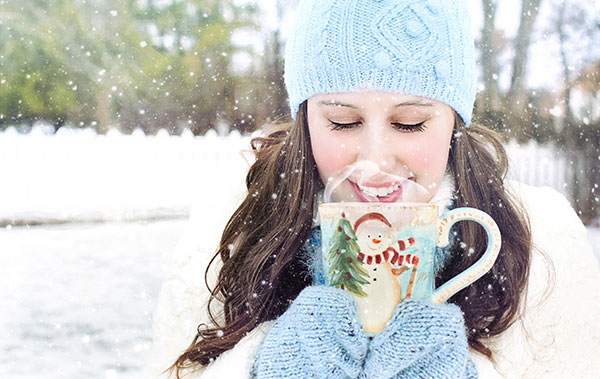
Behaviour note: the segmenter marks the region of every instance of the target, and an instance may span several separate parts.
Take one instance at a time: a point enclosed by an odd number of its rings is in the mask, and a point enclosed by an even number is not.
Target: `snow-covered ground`
[[[249,138],[233,133],[227,138],[218,137],[214,131],[201,139],[189,135],[171,137],[164,133],[146,138],[140,130],[128,137],[113,131],[106,136],[97,136],[91,131],[61,129],[58,135],[49,135],[40,124],[29,135],[22,135],[12,128],[0,135],[0,177],[4,178],[0,191],[0,365],[0,378],[137,378],[147,362],[152,335],[152,314],[161,284],[170,264],[175,247],[183,232],[191,206],[199,203],[208,218],[223,209],[223,203],[242,184],[248,163],[240,151],[249,148]]]
[[[157,296],[174,248],[185,225],[185,219],[158,222],[91,224],[74,224],[38,227],[18,227],[0,230],[1,259],[0,276],[0,378],[137,378],[146,361],[152,337],[152,314]]]
[[[224,139],[213,133],[200,139],[191,136],[173,137],[164,134],[145,138],[139,131],[133,136],[122,136],[117,133],[99,137],[88,131],[62,131],[59,136],[48,136],[39,126],[28,136],[19,135],[14,129],[0,134],[0,175],[4,182],[0,189],[0,334],[0,378],[137,378],[148,358],[152,332],[152,313],[161,283],[171,262],[171,255],[186,225],[186,218],[192,205],[198,206],[207,220],[219,219],[223,210],[231,208],[249,162],[239,151],[248,148],[248,139],[237,134]],[[588,228],[590,241],[600,260],[600,228]],[[39,226],[22,226],[27,223]]]

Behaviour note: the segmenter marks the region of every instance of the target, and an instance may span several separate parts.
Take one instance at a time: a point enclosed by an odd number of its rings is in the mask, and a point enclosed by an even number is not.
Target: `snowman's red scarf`
[[[372,255],[365,254],[361,251],[357,256],[357,260],[364,263],[369,264],[380,264],[384,261],[394,265],[401,265],[404,263],[410,264],[414,264],[417,257],[410,254],[402,255],[392,247],[389,247],[381,253],[376,254]],[[414,238],[410,237],[410,238],[398,241],[399,249],[400,251],[404,251],[407,248],[413,245],[415,242]]]

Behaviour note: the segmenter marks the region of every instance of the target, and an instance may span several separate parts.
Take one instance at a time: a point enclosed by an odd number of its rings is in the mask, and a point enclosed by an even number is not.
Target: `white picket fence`
[[[540,145],[534,141],[524,144],[519,144],[514,141],[510,141],[505,147],[509,158],[509,177],[534,186],[547,186],[555,189],[559,192],[568,197],[568,181],[566,177],[567,169],[567,159],[553,146],[548,146]]]
[[[0,221],[10,219],[42,220],[55,219],[125,219],[130,218],[186,216],[193,204],[201,201],[208,206],[218,206],[215,200],[230,196],[239,196],[239,188],[243,189],[245,174],[252,159],[249,143],[250,138],[234,131],[226,137],[219,137],[213,130],[202,137],[194,137],[190,132],[180,136],[170,136],[163,130],[157,136],[147,137],[139,130],[132,135],[123,135],[114,129],[105,136],[98,136],[91,130],[77,130],[61,129],[55,136],[42,126],[37,126],[25,136],[12,128],[0,133],[0,177],[4,183],[0,186]],[[511,166],[510,176],[533,185],[552,187],[566,195],[565,180],[566,161],[551,147],[540,146],[533,142],[523,146],[512,142],[507,145]]]
[[[249,150],[249,138],[234,132],[225,138],[217,136],[213,130],[200,139],[188,133],[183,136],[170,136],[165,131],[150,137],[139,131],[131,135],[123,135],[115,130],[104,136],[99,136],[90,130],[61,130],[55,135],[47,135],[39,128],[26,135],[10,130],[0,134],[0,177],[4,183],[0,186],[0,221],[14,219],[37,221],[128,219],[186,216],[194,203],[204,201],[208,206],[217,205],[209,199],[220,197],[243,185],[244,175],[249,166],[243,150]]]

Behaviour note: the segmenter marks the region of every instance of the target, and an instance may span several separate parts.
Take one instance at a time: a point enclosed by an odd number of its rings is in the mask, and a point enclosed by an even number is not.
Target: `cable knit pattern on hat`
[[[285,80],[292,116],[295,117],[300,103],[317,94],[345,92],[356,90],[376,90],[401,93],[429,98],[444,102],[454,108],[468,126],[470,121],[476,92],[476,75],[474,55],[474,44],[465,0],[302,0],[297,10],[295,23],[286,44],[285,61]]]

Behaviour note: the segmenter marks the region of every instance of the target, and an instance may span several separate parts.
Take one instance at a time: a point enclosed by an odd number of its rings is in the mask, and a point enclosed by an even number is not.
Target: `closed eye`
[[[337,123],[333,121],[329,120],[328,120],[331,124],[330,126],[332,130],[339,130],[350,129],[360,125],[361,123],[362,122],[346,123]]]
[[[426,129],[425,128],[424,122],[419,122],[421,123],[413,124],[392,123],[397,129],[405,131],[414,132],[420,132]]]
[[[402,131],[411,132],[420,132],[425,130],[425,126],[424,121],[416,124],[412,124],[392,123],[395,128]],[[361,125],[361,122],[347,123],[338,123],[331,120],[327,120],[332,124],[330,126],[332,130],[340,130],[351,129],[360,125]]]

